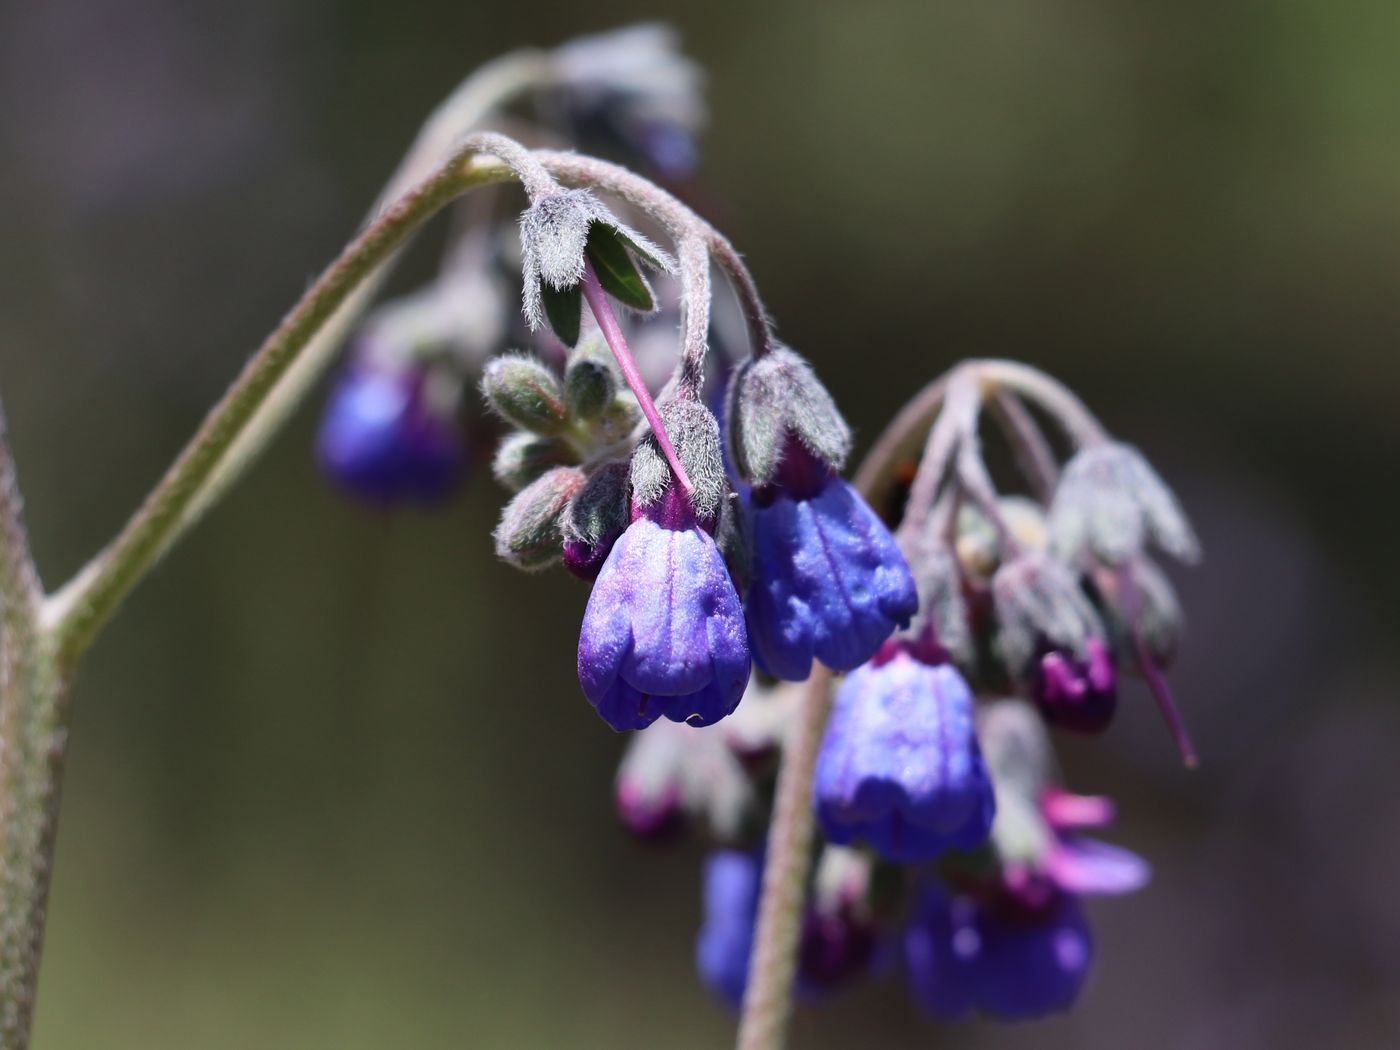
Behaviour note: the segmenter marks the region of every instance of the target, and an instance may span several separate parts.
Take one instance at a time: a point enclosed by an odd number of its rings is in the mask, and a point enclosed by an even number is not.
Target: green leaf
[[[582,304],[581,286],[577,284],[561,290],[554,289],[546,282],[541,282],[541,298],[548,321],[558,338],[571,348],[579,339]]]
[[[653,309],[654,303],[650,290],[632,260],[625,241],[613,227],[596,221],[590,227],[585,251],[596,271],[603,289],[622,303],[635,309],[646,311]]]

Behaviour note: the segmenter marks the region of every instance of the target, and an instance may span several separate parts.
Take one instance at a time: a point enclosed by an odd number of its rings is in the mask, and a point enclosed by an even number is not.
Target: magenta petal
[[[1062,839],[1050,849],[1044,861],[1046,874],[1062,889],[1078,895],[1119,895],[1133,892],[1145,886],[1151,875],[1150,865],[1143,859],[1130,851],[1086,838],[1070,837]]]

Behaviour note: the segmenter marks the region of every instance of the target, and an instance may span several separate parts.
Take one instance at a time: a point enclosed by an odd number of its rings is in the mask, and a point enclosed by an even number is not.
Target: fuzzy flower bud
[[[589,580],[596,578],[617,539],[630,523],[630,466],[627,462],[618,461],[602,465],[593,471],[570,505],[563,521],[564,548],[563,553],[565,567],[574,575]]]
[[[1194,562],[1200,558],[1200,545],[1174,494],[1136,449],[1122,443],[1110,442],[1083,448],[1069,461],[1054,496],[1049,517],[1051,549],[1071,564],[1080,564],[1093,557],[1113,567],[1143,553],[1150,538],[1166,552],[1183,561]]]
[[[566,368],[564,381],[565,401],[570,415],[577,419],[590,421],[600,418],[613,402],[618,390],[618,381],[615,366],[605,346],[599,347],[594,344],[581,347],[570,355]]]
[[[918,594],[918,611],[907,628],[898,637],[923,653],[932,662],[951,661],[964,670],[972,668],[976,661],[976,644],[964,596],[960,562],[956,554],[939,538],[927,535],[903,540]]]
[[[503,510],[500,522],[494,533],[495,549],[499,558],[518,568],[531,571],[547,567],[560,558],[562,541],[560,521],[566,507],[585,482],[583,472],[575,467],[560,467],[552,470],[532,483],[514,497]]]
[[[555,438],[541,437],[525,431],[515,431],[502,438],[493,457],[492,472],[497,481],[507,489],[516,493],[554,467],[570,465],[577,462],[577,453],[564,442]]]
[[[713,836],[723,842],[737,840],[756,803],[754,785],[722,727],[697,728],[663,719],[632,735],[616,776],[615,793],[618,814],[629,831],[642,840],[660,840],[681,829],[692,818],[702,818]]]
[[[1171,664],[1180,645],[1184,631],[1184,616],[1174,588],[1160,567],[1147,558],[1139,558],[1115,571],[1097,571],[1094,575],[1095,584],[1102,598],[1107,626],[1120,652],[1133,652],[1133,636],[1139,636],[1149,658],[1160,668]]]
[[[1088,640],[1105,638],[1105,630],[1098,615],[1073,574],[1061,563],[1045,554],[1026,553],[1004,564],[993,577],[992,590],[999,630],[998,641],[1002,657],[1013,675],[1019,677],[1026,675],[1039,652],[1045,647],[1068,650],[1077,659],[1088,660]]]
[[[840,472],[851,447],[851,434],[832,398],[806,361],[786,347],[778,347],[768,354],[745,362],[731,380],[727,413],[729,450],[740,476],[755,487],[774,483],[779,466],[788,457],[793,436],[827,471]]]
[[[523,355],[508,354],[496,357],[487,364],[482,381],[482,390],[487,403],[496,414],[524,430],[545,436],[557,434],[567,426],[569,419],[560,382],[553,372],[537,361]]]
[[[1086,657],[1081,660],[1065,650],[1051,650],[1040,657],[1031,676],[1030,691],[1048,722],[1066,729],[1086,733],[1099,733],[1107,728],[1116,712],[1117,702],[1117,677],[1112,656],[1104,640],[1091,636],[1085,643]]]
[[[838,689],[816,765],[814,780],[815,805],[826,838],[836,844],[867,841],[886,859],[906,864],[932,860],[948,848],[970,849],[987,840],[995,812],[993,792],[974,731],[972,694],[962,676],[949,664],[933,666],[918,659],[899,643],[890,643],[878,658],[849,675]]]

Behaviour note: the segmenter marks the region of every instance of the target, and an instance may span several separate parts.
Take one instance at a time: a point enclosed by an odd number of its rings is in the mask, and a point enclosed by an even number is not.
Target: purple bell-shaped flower
[[[445,495],[461,475],[463,463],[462,439],[453,413],[433,404],[429,370],[421,364],[396,371],[362,363],[350,366],[331,395],[318,435],[317,452],[322,469],[343,488],[369,501],[386,504],[407,500],[432,501]]]
[[[696,966],[705,985],[735,1010],[741,1005],[747,984],[762,888],[763,856],[757,851],[724,850],[712,854],[706,861],[703,878],[703,923],[696,942]],[[804,998],[818,998],[868,973],[876,953],[877,938],[874,924],[855,899],[839,893],[831,900],[810,902],[803,916],[797,961],[796,988]]]
[[[868,660],[896,628],[906,626],[918,607],[917,591],[910,570],[888,529],[856,491],[792,437],[772,484],[755,488],[750,499],[754,573],[745,611],[758,664],[781,679],[805,680],[814,658],[836,670],[849,670]]]
[[[976,1012],[1005,1020],[1025,1020],[1068,1009],[1078,997],[1093,959],[1093,938],[1076,896],[1054,888],[1034,906],[1006,893],[989,898],[955,895],[930,882],[921,887],[916,913],[904,936],[905,959],[911,985],[918,1001],[930,1012],[949,1019]]]
[[[707,489],[722,485],[716,422],[703,406],[681,401],[667,407],[688,441],[677,442],[682,458],[713,459],[716,466],[690,471],[694,477],[717,479],[689,495],[682,490],[652,442],[641,445],[633,459],[632,522],[613,545],[596,580],[584,616],[578,652],[578,675],[586,696],[609,725],[620,731],[643,728],[662,716],[700,726],[712,724],[735,709],[749,680],[751,663],[741,604],[724,560],[710,533],[723,495]]]
[[[747,617],[755,657],[760,666],[783,680],[805,680],[814,658],[839,671],[851,670],[870,658],[895,629],[906,626],[919,607],[915,581],[889,530],[855,490],[837,475],[850,449],[850,432],[830,396],[807,363],[788,348],[779,347],[739,368],[732,380],[726,414],[730,453],[737,473],[752,489],[749,501],[753,543],[753,576],[747,599]]]
[[[719,998],[734,1009],[741,1006],[747,982],[761,891],[763,865],[761,856],[752,851],[720,850],[706,858],[702,880],[703,919],[695,947],[696,966],[703,983]]]
[[[995,798],[975,733],[972,695],[966,681],[951,664],[930,665],[917,657],[903,643],[891,642],[870,662],[849,675],[838,689],[815,769],[814,800],[824,835],[833,843],[869,842],[885,859],[905,864],[933,860],[948,848],[971,849],[986,841],[996,812]]]

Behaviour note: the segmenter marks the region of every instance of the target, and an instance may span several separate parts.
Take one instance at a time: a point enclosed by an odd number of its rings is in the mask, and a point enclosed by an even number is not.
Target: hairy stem
[[[831,671],[815,663],[810,677],[802,687],[804,693],[793,733],[785,743],[767,846],[760,906],[737,1043],[738,1050],[780,1050],[785,1045],[792,1009],[792,996],[815,822],[812,794],[814,768],[831,705]]]
[[[693,487],[676,452],[650,393],[632,355],[613,311],[591,262],[586,260],[582,288],[582,292],[617,363],[627,384],[636,397],[642,412],[651,428],[656,440],[683,490],[689,494]]]
[[[1018,396],[1005,389],[995,389],[988,400],[989,414],[996,420],[1009,443],[1021,471],[1028,481],[1036,498],[1048,506],[1059,477],[1058,463],[1049,444],[1037,423]]]
[[[475,160],[476,145],[469,140],[467,145],[419,186],[373,221],[323,274],[263,344],[117,538],[69,585],[51,599],[44,617],[51,626],[59,666],[67,666],[82,652],[127,594],[192,521],[191,511],[208,504],[210,482],[216,483],[243,435],[306,349],[377,267],[389,260],[414,232],[454,198],[477,186],[510,178],[509,168],[500,163]]]
[[[915,454],[942,407],[946,396],[949,376],[945,374],[924,387],[904,405],[882,433],[856,472],[853,483],[877,509],[886,503],[894,486],[896,468]]]
[[[710,255],[703,239],[694,233],[682,238],[678,246],[678,254],[682,292],[683,314],[681,323],[682,349],[677,375],[678,386],[688,396],[699,399],[703,383],[711,310]]]
[[[997,359],[971,361],[967,366],[975,371],[981,382],[1011,390],[1036,403],[1051,416],[1075,444],[1082,446],[1097,444],[1107,439],[1106,431],[1082,400],[1061,383],[1036,368],[1017,362]]]
[[[0,1045],[21,1050],[28,1045],[48,892],[60,768],[63,754],[66,692],[56,675],[37,621],[43,592],[28,542],[16,472],[0,410]]]

